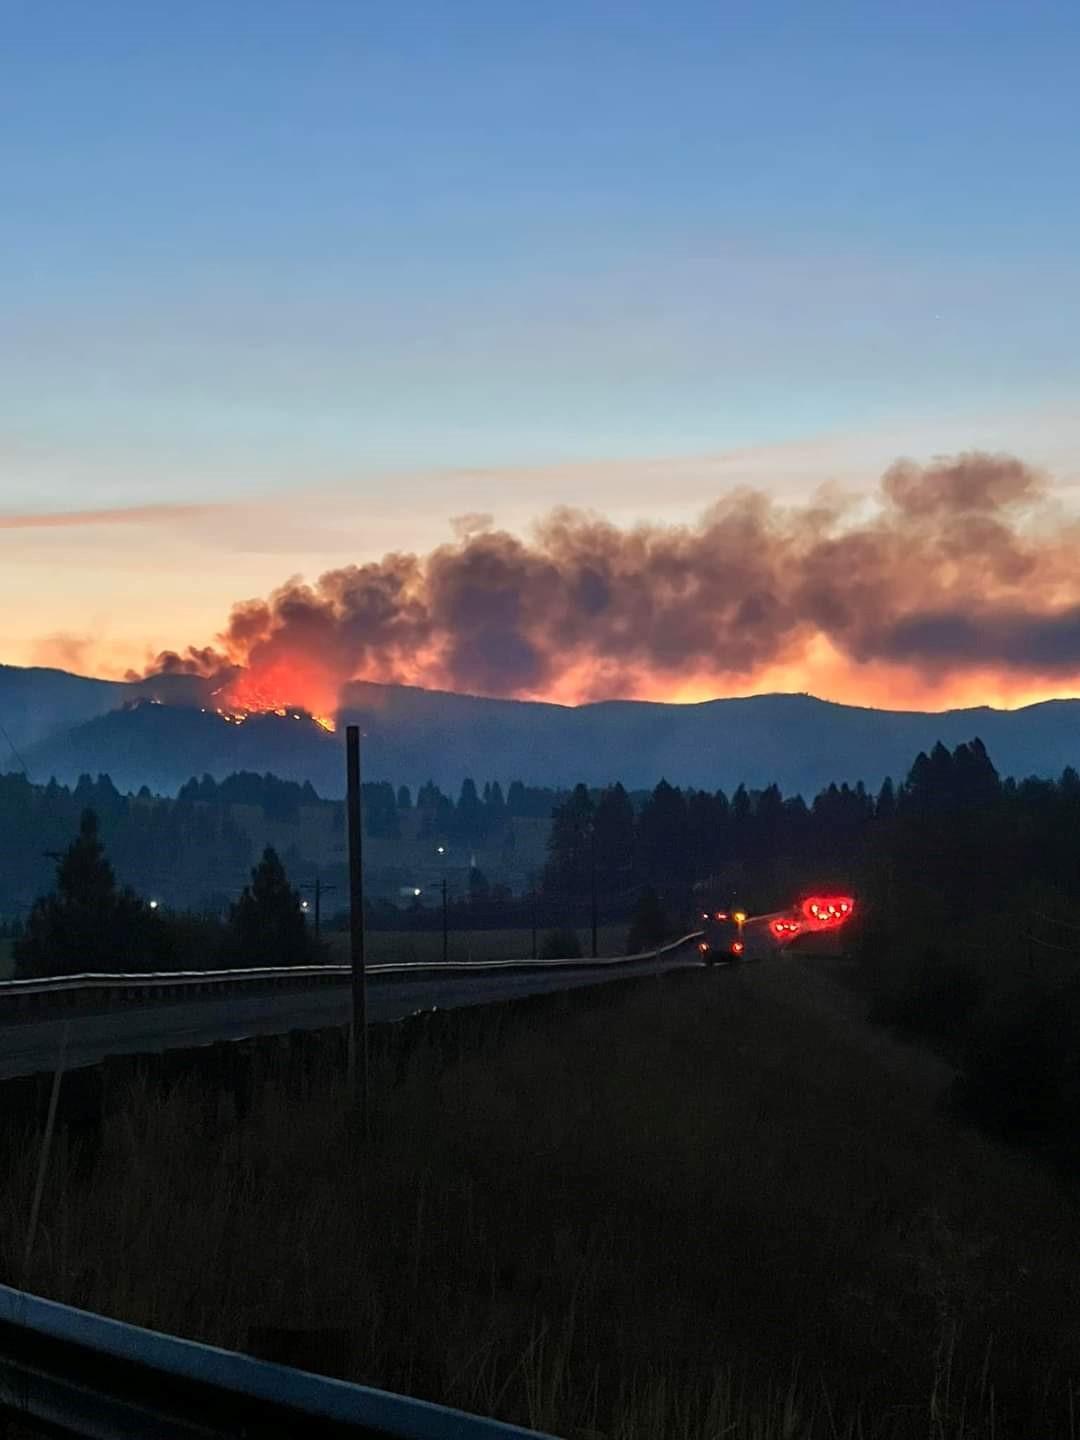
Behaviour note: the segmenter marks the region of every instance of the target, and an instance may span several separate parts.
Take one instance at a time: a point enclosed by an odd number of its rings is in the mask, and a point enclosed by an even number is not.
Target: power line
[[[25,777],[29,779],[28,770],[26,764],[18,750],[15,746],[4,726],[0,722],[0,734],[6,742],[19,765]]]

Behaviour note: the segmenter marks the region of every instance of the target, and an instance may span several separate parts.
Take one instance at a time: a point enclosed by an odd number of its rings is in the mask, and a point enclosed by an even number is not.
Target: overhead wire
[[[7,744],[25,776],[29,779],[28,770],[25,762],[4,726],[0,722],[0,734]]]

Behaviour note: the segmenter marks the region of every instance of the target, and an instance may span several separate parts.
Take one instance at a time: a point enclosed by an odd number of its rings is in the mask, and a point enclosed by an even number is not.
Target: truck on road
[[[745,954],[744,926],[747,919],[747,913],[736,905],[730,906],[720,905],[701,910],[700,919],[702,936],[697,947],[705,964],[710,965],[722,960],[730,963],[740,960]]]

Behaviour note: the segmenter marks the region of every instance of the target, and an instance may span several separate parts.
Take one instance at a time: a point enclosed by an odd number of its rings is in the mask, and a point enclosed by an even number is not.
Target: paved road
[[[347,981],[340,986],[257,995],[232,994],[227,998],[205,998],[188,1002],[171,1002],[103,1013],[71,1015],[66,1064],[70,1069],[94,1063],[109,1054],[132,1054],[198,1046],[256,1035],[347,1024],[350,1010],[350,991]],[[628,976],[657,973],[701,964],[692,944],[670,955],[616,967],[593,969],[586,966],[549,972],[481,974],[408,979],[371,978],[368,985],[368,1011],[370,1021],[397,1020],[419,1010],[477,1005],[526,995],[610,982]],[[21,1022],[0,1026],[0,1080],[55,1068],[65,1022],[61,1018]]]

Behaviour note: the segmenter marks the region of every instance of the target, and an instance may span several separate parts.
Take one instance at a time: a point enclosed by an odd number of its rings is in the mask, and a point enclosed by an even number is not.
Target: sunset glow
[[[362,680],[567,704],[629,698],[688,703],[751,693],[807,693],[838,702],[882,708],[936,710],[983,704],[1014,707],[1074,692],[1080,675],[1080,522],[1065,518],[1049,491],[1049,478],[1014,455],[970,451],[921,464],[898,460],[868,495],[781,505],[766,493],[738,490],[721,495],[691,524],[640,523],[627,528],[589,511],[555,510],[523,537],[475,516],[451,543],[288,579],[264,597],[236,601],[220,634],[156,656],[150,673],[192,673],[220,680],[221,707],[232,712],[301,708],[315,715],[334,716],[349,681]]]

